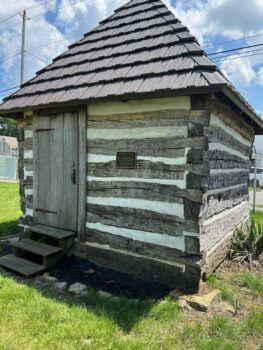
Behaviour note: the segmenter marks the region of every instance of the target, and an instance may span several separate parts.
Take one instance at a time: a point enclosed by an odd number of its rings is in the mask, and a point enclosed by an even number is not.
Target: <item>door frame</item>
[[[33,176],[33,202],[37,195],[37,182],[36,169],[35,165],[36,160],[34,156],[37,152],[35,138],[36,140],[35,119],[40,115],[44,116],[48,116],[54,114],[64,113],[69,112],[78,112],[78,170],[77,209],[77,230],[78,240],[81,242],[85,242],[86,238],[86,220],[87,212],[86,214],[87,200],[87,105],[82,105],[82,106],[59,108],[42,109],[40,110],[34,111],[33,116],[33,167],[34,171]]]

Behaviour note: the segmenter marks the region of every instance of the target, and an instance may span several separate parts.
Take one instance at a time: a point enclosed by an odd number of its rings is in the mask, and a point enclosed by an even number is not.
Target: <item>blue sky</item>
[[[27,40],[26,45],[28,52],[26,56],[26,79],[33,77],[35,72],[51,62],[52,58],[65,51],[69,44],[81,38],[84,33],[96,26],[101,19],[111,14],[115,8],[126,2],[125,0],[84,0],[76,4],[79,0],[18,0],[14,1],[6,0],[1,0],[0,13],[0,20],[27,7],[28,17],[32,19],[27,21]],[[212,45],[230,40],[235,40],[245,36],[250,36],[263,33],[263,0],[249,0],[249,7],[247,0],[163,0],[181,21],[187,26],[209,53],[232,48],[263,43],[263,36],[233,42],[228,44]],[[263,50],[254,52],[259,55],[238,59],[233,55],[231,60],[219,62],[219,66],[227,76],[235,85],[241,93],[256,110],[263,114]],[[20,67],[19,56],[7,59],[19,52],[21,43],[21,24],[15,25],[22,21],[18,15],[0,24],[0,91],[19,85],[19,71]],[[10,93],[0,93],[0,99]]]

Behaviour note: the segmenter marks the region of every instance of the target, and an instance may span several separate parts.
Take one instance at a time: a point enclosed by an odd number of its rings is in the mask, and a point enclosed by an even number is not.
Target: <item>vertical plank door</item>
[[[59,228],[75,231],[77,230],[78,196],[78,113],[67,113],[55,114],[48,116],[39,115],[34,118],[34,180],[34,219],[36,223]]]

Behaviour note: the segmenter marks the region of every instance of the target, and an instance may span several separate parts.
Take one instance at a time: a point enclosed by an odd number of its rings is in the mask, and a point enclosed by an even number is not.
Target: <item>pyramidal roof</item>
[[[207,92],[218,91],[226,88],[255,116],[254,111],[237,92],[207,56],[194,37],[189,31],[168,9],[161,0],[132,0],[123,6],[117,9],[113,15],[104,20],[94,29],[85,35],[83,39],[69,47],[68,51],[54,59],[50,65],[38,72],[36,77],[23,85],[19,91],[6,98],[4,103],[0,107],[1,112],[19,111],[28,108],[67,103],[72,101],[79,102],[116,97],[122,98],[144,94],[158,95],[188,93],[199,91]]]

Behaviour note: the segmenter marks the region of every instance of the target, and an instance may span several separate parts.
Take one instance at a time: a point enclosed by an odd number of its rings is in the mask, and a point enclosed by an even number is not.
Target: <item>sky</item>
[[[33,77],[35,72],[43,68],[52,61],[52,59],[66,50],[68,45],[82,38],[83,34],[98,25],[99,21],[112,14],[114,9],[127,2],[127,0],[0,0],[0,91],[6,90],[19,85],[20,75],[20,58],[18,54],[21,49],[21,18],[19,14],[1,23],[6,18],[26,8],[28,19],[26,25],[26,40],[25,79],[27,80]],[[181,22],[187,26],[192,34],[196,36],[199,42],[204,48],[209,53],[252,45],[263,44],[263,0],[164,0],[164,2]],[[218,61],[218,66],[239,91],[255,109],[258,113],[263,114],[263,46],[249,49],[258,51],[248,52],[254,56],[239,58],[235,54],[222,61]],[[9,94],[15,90],[0,92],[0,100]],[[256,37],[239,40],[239,38],[256,35]],[[223,42],[237,40],[229,43]],[[261,149],[263,154],[263,141]]]

